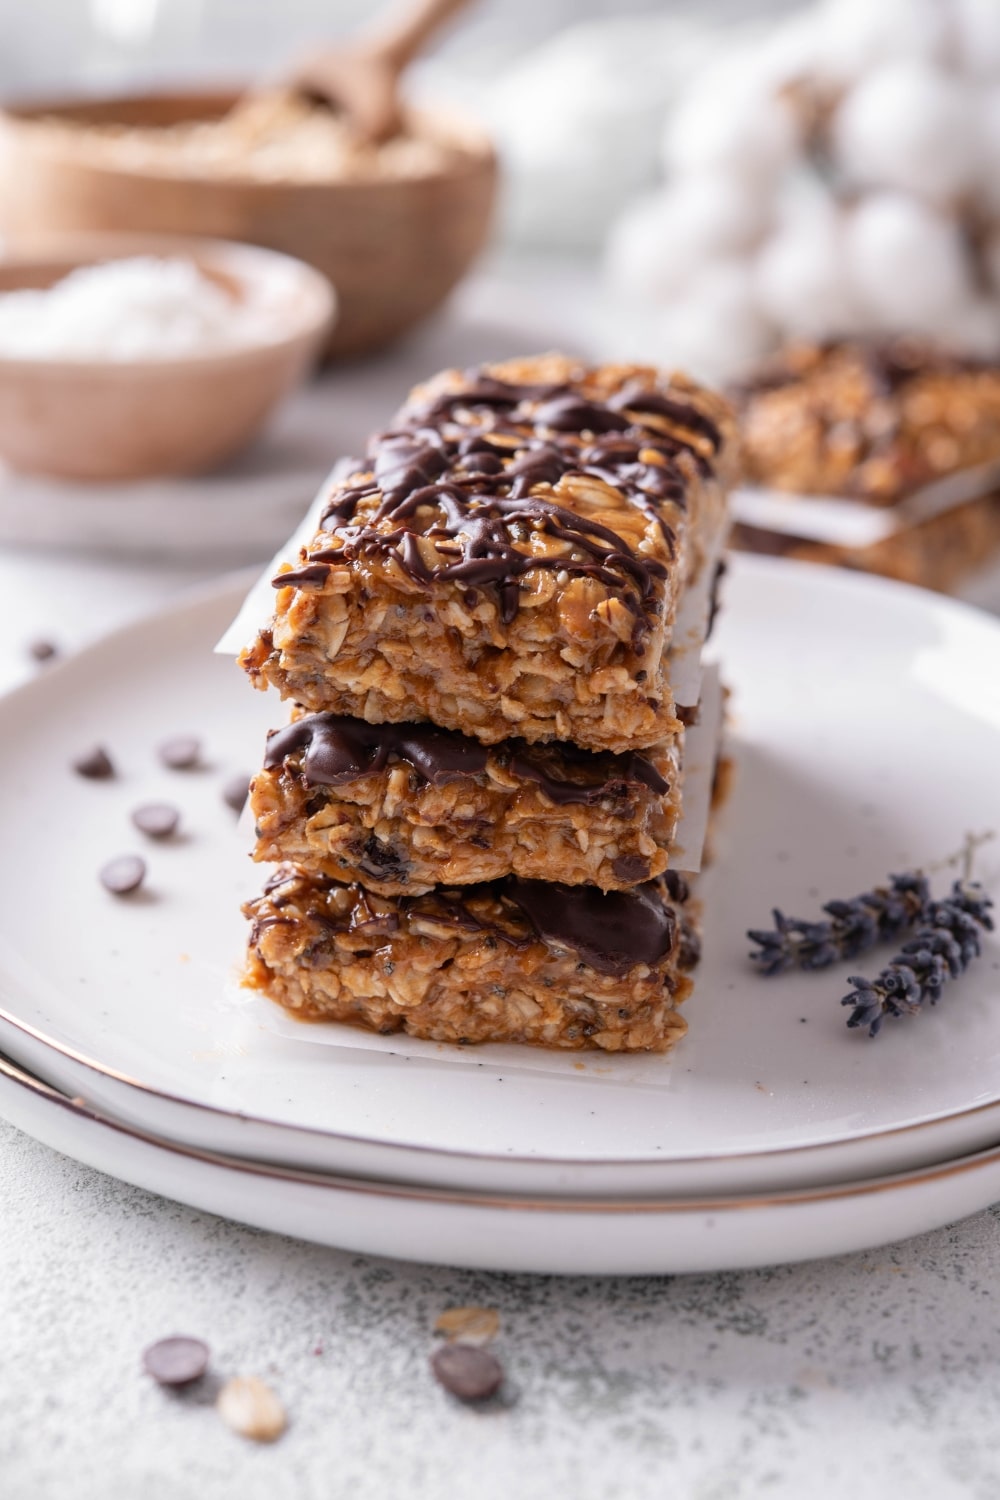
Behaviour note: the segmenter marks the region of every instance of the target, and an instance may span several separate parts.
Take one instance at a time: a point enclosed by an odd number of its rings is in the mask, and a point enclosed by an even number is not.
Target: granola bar
[[[790,346],[734,396],[740,416],[748,480],[769,490],[791,492],[782,521],[758,519],[754,510],[740,514],[731,539],[742,550],[844,566],[942,590],[955,589],[966,575],[1000,550],[1000,368],[954,357],[922,340],[901,339]],[[864,503],[873,517],[890,520],[863,539],[839,524],[830,496]],[[810,495],[824,496],[828,519],[816,532],[808,515]],[[795,513],[803,507],[802,534],[796,531]]]
[[[952,472],[1000,460],[1000,368],[953,357],[925,342],[901,338],[880,342],[853,341],[824,346],[790,345],[746,386],[733,393],[740,419],[745,470],[748,481],[805,495],[852,496],[876,505],[894,506],[921,487]]]
[[[317,535],[277,576],[274,621],[240,657],[256,686],[274,685],[297,705],[377,722],[430,721],[495,745],[516,736],[532,743],[555,739],[613,753],[652,746],[677,734],[668,655],[679,604],[703,567],[712,566],[725,517],[725,490],[734,461],[733,427],[726,403],[685,379],[639,365],[587,368],[555,355],[486,367],[467,376],[452,370],[413,392],[393,430],[374,439],[363,465],[333,488]]]
[[[732,542],[738,550],[844,567],[852,570],[873,573],[947,593],[960,586],[966,576],[1000,553],[1000,493],[992,493],[919,523],[908,526],[878,542],[860,548],[811,541],[738,523],[733,527]]]
[[[572,1049],[597,1048],[609,1051],[667,1051],[687,1029],[677,1009],[692,987],[685,971],[698,959],[698,938],[685,911],[689,892],[681,877],[670,874],[625,894],[514,878],[479,886],[443,887],[416,897],[388,897],[288,868],[278,870],[260,897],[243,908],[253,924],[246,981],[302,1019],[352,1022],[380,1031],[455,1043],[503,1041]]]
[[[254,779],[250,798],[257,831],[255,860],[274,863],[291,862],[342,881],[362,881],[369,889],[387,894],[420,893],[437,884],[468,884],[509,875],[622,890],[664,871],[680,810],[680,742],[675,739],[643,754],[584,751],[570,744],[531,745],[515,739],[493,747],[429,724],[376,724],[330,714],[303,716],[269,737],[263,768]]]

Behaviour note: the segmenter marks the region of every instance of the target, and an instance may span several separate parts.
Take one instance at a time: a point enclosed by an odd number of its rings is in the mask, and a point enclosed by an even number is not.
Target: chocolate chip
[[[133,824],[142,832],[152,839],[163,839],[169,837],[176,831],[180,817],[178,809],[168,803],[150,803],[136,808],[131,815]]]
[[[634,883],[639,883],[648,879],[650,871],[649,861],[641,856],[630,854],[616,856],[612,864],[612,870],[617,879],[623,882]]]
[[[146,873],[146,864],[140,857],[133,855],[123,855],[112,860],[103,866],[99,873],[100,881],[109,892],[116,895],[126,895],[136,890],[142,883]]]
[[[175,1336],[160,1340],[145,1349],[142,1358],[144,1368],[149,1375],[161,1385],[175,1387],[188,1385],[202,1377],[207,1369],[209,1358],[209,1347],[200,1339],[184,1336]]]
[[[242,812],[248,796],[251,777],[245,774],[241,774],[230,778],[222,788],[222,797],[228,806],[238,813]]]
[[[440,1384],[458,1399],[469,1402],[481,1401],[495,1394],[504,1380],[503,1367],[493,1354],[485,1349],[462,1343],[448,1343],[435,1351],[430,1361],[433,1374]]]
[[[159,758],[169,769],[189,769],[198,764],[201,752],[201,742],[194,736],[174,736],[161,743],[158,749]]]
[[[73,768],[76,773],[89,779],[107,779],[115,775],[115,768],[105,749],[100,746],[94,746],[75,759],[72,763]]]
[[[37,662],[42,663],[50,660],[58,655],[58,647],[52,642],[46,639],[39,638],[29,642],[28,651],[31,657]]]

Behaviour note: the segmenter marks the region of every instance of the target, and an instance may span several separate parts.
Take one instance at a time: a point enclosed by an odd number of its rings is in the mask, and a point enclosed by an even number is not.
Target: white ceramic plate
[[[670,1274],[735,1270],[863,1250],[937,1228],[985,1207],[1000,1197],[1000,1150],[987,1151],[919,1172],[818,1189],[758,1196],[643,1200],[516,1197],[412,1187],[282,1169],[196,1151],[126,1127],[53,1090],[0,1058],[0,1112],[47,1145],[109,1174],[172,1199],[265,1229],[359,1252],[475,1268],[550,1274]]]
[[[270,1007],[226,992],[244,938],[238,903],[261,882],[218,787],[223,773],[258,762],[264,729],[282,710],[248,688],[236,667],[210,651],[240,592],[231,585],[112,637],[0,702],[0,790],[8,863],[0,925],[0,1046],[47,1079],[131,1124],[200,1148],[332,1171],[467,1189],[571,1194],[759,1191],[877,1174],[950,1158],[1000,1140],[1000,955],[996,944],[934,1012],[889,1026],[877,1044],[844,1029],[843,970],[764,981],[748,970],[744,928],[765,922],[771,904],[808,910],[826,895],[851,895],[889,871],[946,856],[969,830],[1000,826],[1000,625],[970,609],[899,585],[773,561],[735,560],[718,647],[735,692],[733,745],[739,766],[716,867],[706,888],[706,955],[689,1009],[690,1035],[670,1059],[560,1058],[486,1050],[398,1055],[345,1030],[346,1047],[318,1041],[306,1026],[283,1036]],[[183,806],[186,836],[171,847],[149,846],[149,887],[140,900],[115,901],[98,886],[95,870],[109,856],[138,845],[126,815],[137,802],[165,796]],[[212,768],[184,774],[159,769],[152,749],[164,735],[189,728],[203,734]],[[83,782],[68,769],[73,753],[96,738],[108,744],[123,773],[112,783]]]

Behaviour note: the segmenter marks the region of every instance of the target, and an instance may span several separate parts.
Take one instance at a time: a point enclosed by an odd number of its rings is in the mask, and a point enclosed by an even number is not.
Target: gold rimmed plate
[[[0,1112],[40,1141],[98,1170],[168,1198],[260,1228],[358,1252],[482,1269],[551,1274],[676,1274],[740,1269],[858,1251],[931,1230],[964,1217],[1000,1199],[1000,1146],[920,1171],[813,1189],[754,1195],[689,1198],[543,1198],[424,1188],[271,1166],[190,1148],[126,1126],[65,1095],[0,1056]]]
[[[374,1049],[346,1029],[337,1045],[275,1033],[261,1007],[232,983],[244,936],[238,905],[261,883],[220,787],[228,774],[259,762],[265,728],[284,714],[211,647],[242,596],[244,583],[226,583],[104,641],[0,702],[0,753],[7,848],[19,850],[0,914],[0,1044],[14,1060],[126,1126],[196,1149],[279,1165],[450,1190],[587,1197],[765,1193],[869,1177],[950,1160],[1000,1138],[1000,958],[995,942],[934,1012],[890,1026],[875,1045],[843,1027],[844,970],[764,981],[748,969],[744,929],[765,922],[770,905],[814,911],[823,897],[853,895],[892,870],[935,861],[973,828],[1000,827],[1000,690],[994,685],[1000,625],[975,611],[902,586],[773,561],[736,559],[716,648],[733,689],[736,779],[706,897],[705,957],[688,1011],[690,1034],[669,1058],[561,1057],[548,1069],[510,1049],[416,1050],[387,1037]],[[182,831],[172,843],[144,848],[150,872],[139,899],[116,900],[100,887],[96,872],[106,859],[137,846],[129,810],[154,799],[178,804]],[[203,765],[183,774],[159,766],[154,746],[180,730],[203,737]],[[120,771],[111,782],[82,782],[69,763],[91,741],[106,743]]]

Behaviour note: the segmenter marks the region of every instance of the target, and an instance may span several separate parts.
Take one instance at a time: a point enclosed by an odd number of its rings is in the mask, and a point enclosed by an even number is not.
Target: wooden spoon
[[[399,89],[401,74],[447,20],[466,7],[470,0],[402,0],[368,31],[351,43],[314,51],[294,69],[286,81],[288,86],[344,112],[360,140],[379,144],[403,129]]]

